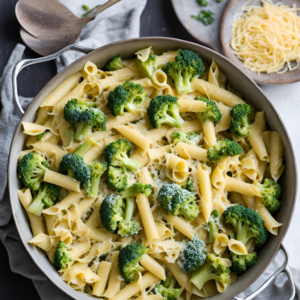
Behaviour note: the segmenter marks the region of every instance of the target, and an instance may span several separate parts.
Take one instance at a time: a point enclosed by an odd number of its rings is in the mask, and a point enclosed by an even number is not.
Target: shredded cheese
[[[279,2],[275,4],[270,0],[261,0],[263,6],[249,5],[252,1],[248,1],[243,7],[243,14],[236,19],[232,23],[231,39],[230,44],[234,52],[240,60],[242,60],[245,67],[254,72],[261,73],[285,73],[287,70],[292,71],[298,68],[300,60],[300,17],[296,14],[299,10],[295,4],[291,7]]]

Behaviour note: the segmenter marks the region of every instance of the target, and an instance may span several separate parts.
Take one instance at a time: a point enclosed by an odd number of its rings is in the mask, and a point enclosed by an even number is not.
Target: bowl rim
[[[296,158],[292,142],[286,127],[282,119],[273,105],[258,85],[245,73],[226,57],[219,53],[209,48],[196,43],[179,39],[166,37],[153,36],[149,37],[142,37],[113,42],[97,48],[76,60],[58,73],[49,81],[46,84],[34,98],[21,118],[14,132],[9,152],[7,172],[8,178],[8,186],[10,205],[14,222],[21,240],[27,252],[37,266],[56,287],[72,298],[77,299],[71,295],[61,287],[56,284],[54,278],[46,273],[38,264],[34,258],[32,253],[30,253],[28,246],[28,242],[24,241],[19,229],[19,225],[16,219],[16,215],[13,206],[12,193],[16,191],[12,191],[12,179],[10,175],[12,160],[12,147],[17,141],[17,134],[21,127],[23,120],[31,109],[39,97],[50,84],[74,66],[93,54],[117,45],[132,44],[137,41],[149,41],[149,43],[154,40],[162,41],[163,42],[167,41],[183,43],[188,47],[191,46],[200,48],[212,53],[222,60],[227,61],[234,69],[240,73],[240,75],[246,77],[253,88],[257,89],[266,102],[271,106],[285,133],[291,151],[290,155],[293,161],[292,168],[295,175],[295,182],[298,183],[298,176]],[[229,300],[244,291],[254,283],[258,279],[271,263],[276,255],[285,236],[290,226],[292,218],[294,214],[297,194],[298,189],[298,185],[296,184],[293,191],[291,210],[289,214],[289,218],[286,222],[286,226],[281,237],[277,237],[278,239],[274,252],[268,258],[263,267],[253,278],[250,283],[240,286],[234,294],[227,298]],[[75,291],[79,294],[81,292]]]

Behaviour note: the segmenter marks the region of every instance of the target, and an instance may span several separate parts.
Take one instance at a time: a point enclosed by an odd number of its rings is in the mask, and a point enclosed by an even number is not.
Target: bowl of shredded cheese
[[[294,82],[300,80],[299,64],[300,62],[300,17],[299,15],[300,5],[296,6],[295,1],[287,0],[279,1],[263,0],[253,0],[247,1],[235,0],[231,0],[226,7],[221,24],[221,37],[222,47],[225,55],[237,65],[243,69],[248,75],[258,83],[265,84],[276,84]]]

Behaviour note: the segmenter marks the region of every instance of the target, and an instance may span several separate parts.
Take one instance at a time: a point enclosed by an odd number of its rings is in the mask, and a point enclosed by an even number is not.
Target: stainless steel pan
[[[94,50],[73,45],[67,47],[51,56],[29,60],[22,60],[16,64],[13,76],[14,92],[14,100],[20,112],[23,116],[15,131],[11,145],[8,170],[8,180],[10,199],[13,216],[23,244],[35,263],[56,286],[73,298],[79,300],[92,299],[88,295],[77,292],[60,279],[58,273],[45,256],[39,252],[35,247],[28,244],[32,236],[27,216],[18,199],[16,191],[21,188],[17,173],[17,159],[23,147],[25,140],[21,125],[23,121],[30,122],[34,121],[37,109],[46,96],[68,77],[82,68],[87,61],[92,61],[100,67],[106,64],[110,58],[121,53],[125,57],[129,57],[138,50],[150,46],[157,50],[188,49],[195,51],[207,62],[215,61],[225,74],[235,89],[243,95],[248,103],[260,110],[265,110],[267,122],[272,130],[279,131],[284,145],[284,152],[286,168],[280,182],[282,186],[282,208],[279,213],[277,220],[284,224],[279,230],[278,236],[272,236],[259,254],[257,262],[247,273],[239,277],[236,283],[223,293],[209,299],[216,300],[226,299],[251,300],[267,287],[281,272],[285,272],[290,280],[291,288],[291,293],[289,297],[285,295],[283,299],[293,299],[295,295],[295,289],[291,274],[287,266],[288,260],[287,252],[281,243],[288,229],[293,214],[297,190],[297,173],[294,153],[288,133],[280,117],[270,102],[257,85],[231,62],[221,55],[207,48],[194,43],[175,39],[158,37],[149,37],[122,41],[113,43]],[[73,63],[58,74],[46,85],[34,99],[25,114],[20,104],[18,97],[16,77],[20,71],[27,66],[55,59],[65,52],[71,50],[78,51],[88,54]],[[258,279],[274,258],[280,248],[285,258],[283,265],[253,294],[245,298],[235,297]]]

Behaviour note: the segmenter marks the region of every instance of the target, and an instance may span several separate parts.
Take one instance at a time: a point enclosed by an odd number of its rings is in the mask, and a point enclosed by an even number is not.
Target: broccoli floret
[[[243,151],[242,147],[235,141],[226,139],[220,141],[212,147],[211,148],[207,150],[207,156],[210,162],[217,162],[221,160],[225,157],[229,156],[233,157],[237,155],[240,155]]]
[[[93,107],[88,103],[83,100],[73,99],[67,102],[64,108],[64,116],[65,120],[71,124],[76,126],[75,141],[82,141],[83,138],[87,136],[92,128],[94,128],[97,130],[106,131],[106,117],[104,113],[100,110]]]
[[[79,146],[79,147],[74,153],[74,154],[78,154],[82,156],[86,154],[94,145],[98,145],[97,144],[92,138],[90,138],[87,140]]]
[[[156,66],[155,65],[157,56],[155,55],[149,55],[148,59],[144,62],[142,62],[139,58],[136,62],[137,65],[141,70],[144,75],[150,79],[152,79],[153,73],[155,72],[156,68]]]
[[[125,67],[122,60],[121,55],[121,54],[114,57],[109,61],[105,67],[107,70],[111,71],[120,70],[118,69],[123,69]]]
[[[214,243],[215,240],[218,234],[219,226],[219,214],[217,210],[213,210],[213,211],[209,219],[208,225],[209,227],[209,234],[208,243]]]
[[[195,236],[191,241],[187,242],[187,244],[183,251],[181,253],[179,259],[180,257],[180,263],[181,267],[185,273],[191,273],[197,271],[205,262],[207,257],[207,253],[205,249],[205,245],[204,242],[197,237]]]
[[[197,114],[202,124],[206,124],[208,121],[212,121],[217,124],[218,123],[220,122],[222,115],[222,114],[215,102],[210,100],[205,97],[201,96],[203,97],[198,97],[197,100],[202,101],[206,103],[206,106],[205,111]]]
[[[236,236],[236,239],[240,241],[245,245],[251,238],[255,239],[257,248],[261,248],[265,243],[268,237],[268,233],[264,226],[264,221],[258,212],[251,208],[246,208],[241,205],[234,205],[229,207],[224,211],[223,216],[223,223],[224,225],[232,228]]]
[[[232,264],[231,270],[239,275],[240,274],[244,272],[251,267],[256,263],[257,255],[257,253],[255,252],[249,253],[245,255],[238,255],[230,251]]]
[[[187,134],[183,133],[185,132],[178,131],[174,131],[172,135],[173,141],[174,139],[174,144],[176,144],[180,142],[186,143],[190,145],[195,145],[198,143],[199,139],[199,135],[195,132],[191,132]]]
[[[177,52],[177,55],[174,62],[169,62],[163,66],[162,70],[174,80],[175,87],[178,94],[182,94],[189,93],[193,91],[191,83],[192,83],[194,79],[200,76],[205,72],[205,68],[201,59],[198,54],[192,51],[188,50],[183,50],[179,49]]]
[[[97,162],[93,162],[88,165],[89,169],[90,167],[91,180],[89,188],[86,190],[87,196],[92,198],[94,197],[98,197],[98,192],[99,188],[100,180],[103,174],[107,169],[107,165],[105,163]]]
[[[101,221],[104,227],[109,231],[114,233],[116,232],[123,237],[137,234],[139,230],[139,223],[131,220],[136,206],[135,197],[129,197],[123,200],[121,196],[110,195],[105,198],[101,204],[100,209],[100,215]]]
[[[130,244],[125,247],[120,251],[118,259],[120,272],[126,283],[131,282],[137,279],[138,277],[138,273],[144,271],[144,268],[140,266],[139,262],[144,254],[149,250],[145,247],[137,243],[132,243],[134,244]]]
[[[104,157],[108,164],[112,166],[121,167],[125,167],[131,170],[135,170],[135,171],[139,169],[140,163],[137,161],[130,159],[128,156],[132,150],[133,146],[132,145],[128,140],[120,138],[117,142],[112,142],[105,147],[104,152]]]
[[[170,274],[167,274],[166,279],[166,280],[158,284],[154,287],[153,291],[155,294],[159,294],[162,296],[162,300],[177,300],[179,296],[180,292],[180,289],[175,289],[176,280],[174,276]]]
[[[127,189],[128,183],[128,175],[130,171],[130,170],[124,167],[117,167],[109,166],[108,169],[107,177],[106,182],[109,187],[110,188],[115,191],[120,192],[124,191]]]
[[[185,189],[189,191],[189,192],[193,192],[194,188],[194,186],[193,181],[189,178],[187,183],[184,188]]]
[[[180,117],[179,110],[178,98],[171,95],[161,95],[151,99],[148,109],[147,107],[147,114],[152,127],[158,128],[164,123],[176,128],[180,128],[184,125],[184,120]]]
[[[47,132],[47,130],[45,130],[45,131],[41,133],[36,136],[36,140],[39,141],[44,137]]]
[[[44,175],[47,169],[50,169],[49,165],[46,159],[40,155],[37,154],[33,152],[29,152],[28,154],[25,154],[21,160],[18,165],[18,172],[22,182],[24,184],[25,188],[29,188],[30,190],[35,191],[39,190],[42,180],[43,182]]]
[[[262,202],[270,213],[272,214],[276,213],[279,209],[281,205],[281,202],[277,199],[280,197],[281,193],[281,188],[279,184],[270,179],[265,178],[264,182],[260,187],[261,200]]]
[[[89,189],[90,185],[91,173],[90,169],[86,164],[82,156],[78,154],[73,154],[69,153],[65,155],[64,155],[59,165],[58,170],[59,173],[67,175],[81,182],[81,188],[85,187],[83,188]]]
[[[233,134],[241,137],[245,137],[249,136],[250,132],[250,125],[248,120],[248,116],[252,111],[252,107],[248,104],[236,104],[238,105],[234,105],[230,112],[230,115],[232,118],[230,125],[230,130]]]
[[[214,280],[224,285],[228,282],[230,275],[230,269],[226,267],[225,263],[223,262],[221,258],[218,257],[214,254],[209,254],[205,263],[191,278],[191,282],[200,290],[201,290],[206,282],[210,280]]]
[[[58,200],[60,196],[60,191],[58,187],[52,184],[46,182],[41,184],[37,194],[30,205],[27,209],[30,212],[35,215],[40,216],[44,208],[48,208],[54,205]]]
[[[164,184],[162,188],[160,189],[158,194],[158,198],[162,207],[167,214],[171,214],[175,216],[184,216],[187,220],[192,221],[198,216],[199,212],[199,208],[195,201],[195,195],[190,192],[186,190],[181,188],[175,183],[169,184]]]
[[[114,116],[124,115],[124,110],[132,113],[136,111],[142,102],[146,100],[148,96],[144,89],[143,89],[142,85],[133,83],[129,81],[115,87],[114,91],[111,91],[108,97],[108,101],[107,105],[111,111]]]
[[[72,260],[70,256],[70,252],[65,242],[61,241],[59,241],[56,247],[56,250],[54,256],[54,265],[59,269],[63,269],[67,268],[67,266]]]
[[[121,195],[124,199],[125,198],[129,197],[134,196],[140,193],[144,194],[147,198],[148,197],[151,195],[152,190],[152,186],[149,184],[144,184],[140,182],[136,183],[135,183],[130,187],[126,190],[121,193]]]

